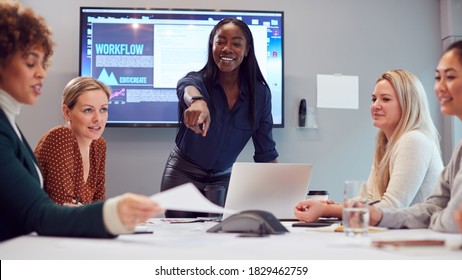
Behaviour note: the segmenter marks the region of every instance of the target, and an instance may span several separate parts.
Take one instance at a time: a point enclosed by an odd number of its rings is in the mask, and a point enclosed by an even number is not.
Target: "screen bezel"
[[[158,11],[163,12],[181,12],[216,13],[242,13],[246,14],[257,13],[267,14],[276,13],[281,15],[281,48],[281,54],[280,54],[282,63],[281,66],[281,98],[280,102],[281,106],[281,123],[273,123],[273,127],[278,128],[283,128],[285,123],[284,96],[285,96],[284,83],[284,26],[284,11],[254,10],[218,10],[178,8],[179,9],[153,8],[125,7],[96,7],[87,6],[83,7],[80,7],[79,24],[79,76],[81,76],[83,71],[82,66],[83,59],[82,51],[83,43],[82,41],[85,37],[83,27],[83,21],[87,22],[86,18],[84,18],[85,14],[84,9],[100,10],[103,14],[105,10],[110,11],[120,10],[121,12],[126,11],[144,11],[142,12],[150,11],[154,12]],[[107,122],[106,126],[109,127],[178,127],[179,123],[163,122],[153,122],[147,123],[134,121],[132,122]],[[191,71],[197,71],[200,69],[195,69]]]

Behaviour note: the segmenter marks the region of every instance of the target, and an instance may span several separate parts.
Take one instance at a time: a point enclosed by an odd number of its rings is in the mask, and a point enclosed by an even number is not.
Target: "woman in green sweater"
[[[14,2],[0,2],[0,9],[0,78],[0,241],[35,232],[41,235],[56,236],[101,237],[110,238],[119,234],[133,232],[136,224],[161,212],[158,206],[147,197],[133,194],[127,194],[100,202],[78,207],[59,206],[52,202],[43,190],[43,180],[37,160],[29,145],[16,124],[16,119],[22,104],[34,105],[41,94],[49,59],[53,52],[53,43],[50,31],[46,25],[43,18],[35,14],[32,10]]]

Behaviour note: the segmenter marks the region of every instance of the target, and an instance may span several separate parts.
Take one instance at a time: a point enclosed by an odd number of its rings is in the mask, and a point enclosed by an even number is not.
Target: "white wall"
[[[376,130],[372,125],[369,110],[370,100],[376,77],[388,69],[397,68],[406,68],[420,77],[427,91],[434,120],[440,129],[442,121],[437,103],[433,95],[434,70],[442,49],[440,37],[440,12],[438,0],[256,0],[235,0],[231,1],[211,0],[173,0],[159,1],[137,0],[22,0],[44,16],[54,31],[57,47],[40,102],[35,107],[24,107],[18,123],[33,147],[48,128],[62,123],[60,112],[60,97],[62,89],[68,80],[78,75],[78,56],[79,6],[86,6],[219,9],[281,10],[285,13],[285,128],[274,129],[274,135],[280,155],[279,162],[312,162],[314,167],[311,189],[328,189],[333,199],[340,200],[344,179],[366,179],[369,173]],[[165,161],[174,144],[176,128],[106,128],[104,136],[108,143],[107,188],[110,196],[128,191],[149,194],[158,192]],[[319,130],[307,130],[296,128],[296,111],[300,99],[305,98],[311,105],[316,103],[316,77],[317,73],[326,74],[340,73],[359,76],[360,110],[318,109]],[[250,142],[238,160],[252,161],[253,148]]]

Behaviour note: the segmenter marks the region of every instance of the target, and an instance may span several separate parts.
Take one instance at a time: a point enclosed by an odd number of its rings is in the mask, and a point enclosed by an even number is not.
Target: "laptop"
[[[295,205],[306,197],[311,176],[312,170],[312,164],[296,163],[264,163],[242,162],[236,162],[233,166],[224,208],[238,211],[251,210],[263,210],[271,213],[280,220],[295,219],[294,212]],[[233,215],[228,212],[223,214],[223,218]]]

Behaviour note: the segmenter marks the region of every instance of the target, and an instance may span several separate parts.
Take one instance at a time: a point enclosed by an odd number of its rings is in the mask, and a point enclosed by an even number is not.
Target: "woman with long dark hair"
[[[255,149],[254,158],[255,162],[275,162],[278,155],[272,135],[271,93],[256,60],[252,34],[249,28],[243,21],[231,18],[227,18],[220,21],[211,31],[208,44],[208,58],[205,66],[199,72],[190,72],[178,82],[177,91],[179,101],[179,112],[180,126],[176,138],[176,146],[169,156],[164,172],[161,187],[163,191],[191,181],[203,194],[206,186],[223,186],[227,190],[232,165],[252,137]],[[166,217],[196,217],[201,214],[190,212],[167,211]]]

